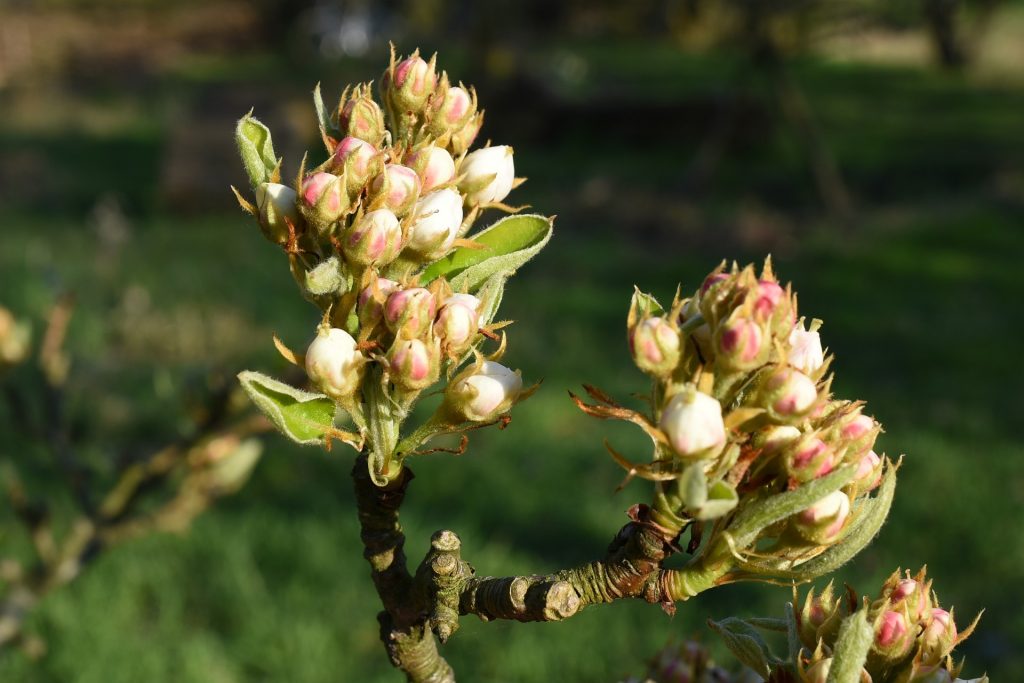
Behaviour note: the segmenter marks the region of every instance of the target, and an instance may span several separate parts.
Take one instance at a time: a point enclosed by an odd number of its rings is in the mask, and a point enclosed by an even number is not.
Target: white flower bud
[[[455,164],[450,153],[445,149],[435,145],[431,145],[406,155],[405,165],[415,170],[419,176],[421,183],[421,193],[426,194],[437,188],[451,183],[455,177]]]
[[[290,237],[287,223],[291,222],[293,227],[300,227],[301,218],[296,203],[298,195],[292,188],[276,183],[262,183],[257,187],[255,192],[260,224],[268,239],[283,245]]]
[[[459,188],[466,196],[467,205],[482,204],[502,201],[511,191],[514,179],[513,149],[508,146],[497,146],[476,150],[465,157],[459,170],[462,177],[459,182]]]
[[[480,304],[480,300],[474,296],[466,294],[456,294],[445,300],[439,312],[433,329],[436,336],[441,339],[446,350],[450,353],[457,354],[461,353],[469,348],[478,331],[478,315],[477,310]]]
[[[814,374],[824,363],[824,356],[819,333],[815,330],[805,330],[802,324],[797,324],[793,328],[788,340],[790,347],[787,359],[788,364],[807,374]]]
[[[850,513],[851,507],[849,498],[843,491],[833,491],[796,515],[795,523],[797,531],[808,540],[817,543],[829,543],[837,537]]]
[[[317,336],[306,350],[305,364],[307,375],[324,393],[335,399],[349,398],[359,387],[365,361],[363,354],[357,350],[355,339],[342,329],[325,327],[320,329]]]
[[[413,221],[408,246],[410,250],[430,258],[442,255],[450,249],[455,239],[463,219],[462,197],[453,189],[442,189],[427,194],[418,201],[413,210]]]
[[[522,380],[519,373],[492,361],[485,361],[478,367],[472,368],[450,384],[446,392],[446,401],[463,419],[475,422],[485,422],[495,419],[508,410],[518,397],[522,389]]]
[[[690,385],[680,393],[675,395],[664,409],[661,416],[660,427],[666,434],[674,450],[681,456],[689,458],[712,458],[720,453],[726,442],[726,435],[720,403],[712,397],[697,390],[694,386]]]

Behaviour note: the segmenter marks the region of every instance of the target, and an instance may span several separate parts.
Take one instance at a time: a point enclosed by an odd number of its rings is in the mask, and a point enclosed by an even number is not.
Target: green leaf
[[[736,657],[744,664],[763,677],[767,676],[773,664],[779,663],[779,659],[772,654],[767,644],[755,628],[741,619],[729,617],[719,622],[709,620],[708,624],[723,640],[725,644]]]
[[[851,481],[857,466],[851,463],[825,476],[804,484],[793,490],[763,498],[750,501],[731,523],[728,530],[732,536],[735,549],[741,550],[747,547],[756,540],[759,533],[765,528],[805,509],[830,493],[844,486]]]
[[[684,506],[689,510],[699,510],[708,499],[708,488],[707,479],[701,461],[689,466],[684,470],[677,483],[679,495]]]
[[[333,430],[335,404],[331,399],[324,395],[304,391],[254,371],[244,371],[238,374],[238,378],[246,392],[260,410],[268,416],[281,433],[299,444],[308,445],[324,445],[324,435]]]
[[[867,618],[867,610],[862,608],[842,621],[833,654],[833,658],[827,679],[827,683],[858,683],[861,679],[861,673],[874,637],[873,629]]]
[[[737,506],[739,498],[735,488],[723,480],[719,480],[711,485],[707,490],[707,499],[695,513],[695,518],[704,521],[723,517]]]
[[[793,603],[786,603],[786,619],[787,628],[786,630],[787,636],[788,660],[795,661],[802,647],[802,643],[799,634]]]
[[[427,283],[441,276],[447,277],[457,292],[465,288],[472,292],[490,277],[498,273],[512,273],[532,258],[546,245],[552,234],[552,219],[538,215],[515,215],[504,218],[470,238],[483,248],[460,247],[448,255],[429,265],[423,273],[421,281]]]
[[[313,92],[314,106],[318,122],[321,135],[325,136],[330,132],[332,128],[325,105],[324,104],[321,93],[320,83],[318,82]]]
[[[272,174],[277,164],[277,159],[274,153],[270,131],[265,125],[251,115],[251,111],[238,121],[235,137],[239,152],[253,188],[270,180]]]

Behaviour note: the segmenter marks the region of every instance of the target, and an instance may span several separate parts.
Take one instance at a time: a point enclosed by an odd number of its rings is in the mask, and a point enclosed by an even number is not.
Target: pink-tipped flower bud
[[[435,303],[433,295],[426,288],[411,288],[394,292],[388,297],[384,311],[385,321],[396,337],[408,339],[418,338],[424,335],[433,323],[435,311]]]
[[[483,112],[478,112],[471,116],[464,126],[452,134],[449,145],[453,153],[457,156],[468,150],[472,146],[478,135],[482,126],[483,120]]]
[[[302,228],[302,221],[296,203],[298,199],[297,193],[289,187],[276,183],[262,183],[257,187],[255,192],[260,226],[265,236],[271,241],[282,245],[287,243],[291,235],[289,224],[296,230]]]
[[[321,235],[329,232],[332,226],[347,213],[349,206],[349,199],[344,181],[340,177],[329,173],[319,172],[307,177],[302,186],[302,203],[301,210],[306,219]]]
[[[344,104],[339,113],[339,126],[342,132],[351,137],[363,140],[374,146],[380,145],[384,137],[385,127],[383,113],[378,104],[371,97],[369,88],[358,88],[352,98]]]
[[[752,319],[742,316],[738,311],[717,328],[715,335],[715,358],[726,370],[741,371],[751,370],[763,364],[767,359],[771,346],[762,327]]]
[[[437,258],[450,250],[461,226],[463,218],[462,198],[459,193],[451,189],[441,189],[430,193],[421,198],[414,208],[408,246],[409,250],[426,259]]]
[[[875,487],[879,482],[881,476],[882,466],[882,459],[873,451],[869,451],[860,458],[854,478],[857,483],[869,490]]]
[[[824,355],[819,334],[816,329],[808,330],[800,324],[794,326],[788,340],[790,347],[787,358],[788,364],[806,374],[814,374],[824,363]]]
[[[804,483],[828,474],[834,468],[834,454],[832,450],[824,441],[814,434],[807,434],[787,449],[786,458],[786,470],[790,477],[799,482]]]
[[[842,530],[851,508],[848,496],[840,490],[830,493],[803,511],[797,514],[794,519],[794,526],[799,535],[809,541],[819,544],[827,544],[836,540]]]
[[[384,265],[393,261],[401,250],[402,244],[402,229],[396,216],[389,209],[379,209],[365,214],[358,222],[352,225],[345,239],[345,256],[353,263],[361,266]]]
[[[684,458],[713,458],[721,452],[726,442],[726,435],[720,403],[712,397],[697,390],[695,386],[689,384],[683,391],[673,396],[662,412],[660,426],[676,453]]]
[[[779,425],[764,429],[756,433],[753,438],[753,445],[761,450],[761,458],[769,458],[774,456],[801,437],[802,433],[798,428],[788,425]]]
[[[455,294],[445,300],[439,311],[438,316],[433,328],[435,336],[441,339],[444,349],[448,354],[455,355],[462,354],[470,348],[478,332],[478,309],[481,301],[476,297],[468,294]]]
[[[390,295],[401,289],[398,282],[384,278],[377,278],[373,283],[366,287],[360,292],[357,302],[357,312],[361,329],[371,329],[384,319],[384,311],[385,303]]]
[[[404,160],[405,165],[415,170],[421,182],[421,193],[425,194],[435,189],[452,183],[456,174],[454,161],[449,151],[434,145],[429,145],[407,155]]]
[[[361,352],[357,350],[356,342],[345,330],[322,327],[308,348],[305,357],[305,366],[308,377],[326,394],[336,400],[348,399],[358,390],[366,360]]]
[[[419,178],[413,169],[397,164],[387,164],[383,172],[375,177],[371,184],[370,201],[371,205],[387,207],[398,216],[404,216],[414,205],[420,193],[420,183]]]
[[[922,622],[929,621],[932,607],[930,588],[930,582],[927,582],[923,569],[916,577],[912,578],[908,575],[901,577],[898,573],[890,576],[883,587],[882,595],[888,599],[894,608],[898,608],[904,611],[911,620]]]
[[[451,86],[446,91],[443,98],[438,98],[431,114],[428,129],[434,137],[440,137],[446,133],[459,131],[465,126],[476,111],[476,102],[474,97],[464,88],[457,86]]]
[[[842,419],[838,425],[838,433],[839,439],[843,444],[843,459],[848,462],[860,462],[866,454],[872,450],[881,427],[871,418],[862,414],[858,411]]]
[[[437,81],[433,60],[429,64],[416,53],[387,69],[381,81],[386,97],[397,112],[421,112],[434,91]]]
[[[760,405],[765,408],[772,419],[783,422],[791,421],[803,417],[811,410],[818,398],[817,390],[813,381],[804,374],[792,368],[779,366],[763,380],[758,397]]]
[[[754,315],[759,321],[766,322],[772,320],[776,312],[783,303],[785,297],[785,293],[783,289],[777,282],[769,280],[760,280],[756,290],[756,299],[753,308]]]
[[[420,339],[403,340],[398,338],[391,349],[388,356],[388,364],[391,380],[398,386],[409,391],[420,391],[437,380],[439,369],[439,360],[436,342],[429,345]]]
[[[837,633],[845,613],[843,606],[843,600],[834,596],[833,586],[830,582],[821,594],[815,595],[813,588],[809,591],[800,610],[795,612],[798,634],[804,645],[809,648],[816,647],[819,641],[832,642]]]
[[[519,373],[492,361],[485,361],[478,366],[472,367],[454,379],[446,391],[446,402],[453,412],[464,420],[474,422],[486,422],[496,419],[509,410],[521,393],[523,384]]]
[[[339,175],[343,174],[346,180],[346,186],[350,195],[354,197],[359,194],[370,178],[380,174],[382,167],[381,156],[373,145],[359,138],[350,136],[341,140],[334,152],[332,165]]]
[[[663,317],[650,317],[639,322],[631,332],[629,338],[630,351],[637,366],[643,371],[657,377],[666,376],[674,370],[680,358],[681,352],[681,341],[679,331]]]
[[[510,193],[514,180],[513,149],[508,146],[495,146],[476,150],[465,157],[459,169],[460,177],[458,185],[465,197],[467,205],[479,205],[500,202]]]
[[[874,627],[875,635],[873,650],[881,656],[885,661],[893,661],[901,659],[908,654],[915,640],[905,615],[901,612],[893,610],[887,610],[876,619]]]
[[[930,614],[930,621],[920,637],[921,649],[921,658],[924,663],[937,664],[945,658],[953,649],[957,641],[958,631],[951,614],[947,611],[939,608],[932,608]]]

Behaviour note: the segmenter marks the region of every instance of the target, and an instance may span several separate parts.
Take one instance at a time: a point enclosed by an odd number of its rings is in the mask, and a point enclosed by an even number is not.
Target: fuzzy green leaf
[[[707,499],[695,512],[696,519],[703,520],[710,520],[723,517],[737,506],[739,498],[735,488],[723,480],[718,480],[707,489]]]
[[[269,181],[277,164],[277,159],[274,152],[270,130],[265,125],[252,116],[250,112],[240,119],[237,124],[235,136],[239,152],[253,188],[261,184]]]
[[[795,661],[802,647],[802,643],[799,634],[793,603],[786,603],[786,615],[788,659],[791,661]]]
[[[333,429],[335,405],[331,399],[324,395],[304,391],[254,371],[242,371],[237,377],[248,395],[262,412],[267,415],[281,433],[297,443],[305,445],[324,445],[324,436]]]
[[[701,461],[687,467],[677,482],[679,495],[684,506],[689,510],[698,510],[706,503],[708,496],[708,487],[707,480]]]
[[[324,104],[321,93],[320,83],[317,84],[313,92],[314,107],[318,122],[321,135],[324,136],[331,132],[333,127],[329,119],[327,110]]]
[[[426,284],[440,276],[446,276],[458,292],[466,287],[471,293],[490,277],[497,273],[512,273],[532,258],[546,245],[552,234],[552,219],[538,215],[516,215],[503,218],[470,238],[483,248],[460,247],[427,267],[420,280]]]
[[[874,637],[873,629],[867,618],[867,610],[862,608],[842,621],[833,654],[833,658],[827,679],[827,683],[858,683],[861,679],[861,673]]]
[[[755,541],[759,533],[765,528],[805,509],[830,493],[848,484],[855,474],[856,465],[847,465],[825,476],[804,484],[793,490],[752,501],[740,512],[729,526],[729,532],[732,536],[735,548],[740,551]]]
[[[741,619],[729,617],[719,622],[709,620],[708,625],[723,639],[724,643],[735,656],[744,664],[762,676],[767,676],[772,665],[779,661],[771,652],[767,644],[755,628]]]
[[[665,313],[664,309],[653,295],[643,292],[634,286],[634,292],[631,303],[630,310],[639,318],[644,318],[654,316],[660,316]]]

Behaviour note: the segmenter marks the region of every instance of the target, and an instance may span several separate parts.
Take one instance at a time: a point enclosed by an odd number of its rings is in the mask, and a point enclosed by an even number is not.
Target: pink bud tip
[[[722,273],[717,273],[706,278],[702,284],[700,291],[701,295],[705,293],[715,284],[728,279],[729,275]]]
[[[777,282],[763,280],[759,282],[757,292],[757,299],[754,305],[754,311],[756,316],[763,320],[770,318],[779,304],[783,297],[784,291]]]
[[[305,181],[302,188],[302,196],[307,205],[311,207],[315,205],[329,185],[337,180],[337,176],[329,173],[319,172],[308,177]],[[340,206],[327,206],[328,210],[335,211],[340,209]]]
[[[905,617],[901,613],[893,611],[887,611],[883,616],[876,638],[876,642],[883,647],[888,647],[898,642],[904,638],[908,630]]]

